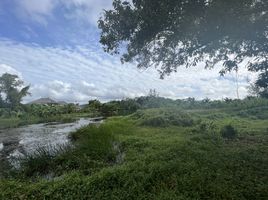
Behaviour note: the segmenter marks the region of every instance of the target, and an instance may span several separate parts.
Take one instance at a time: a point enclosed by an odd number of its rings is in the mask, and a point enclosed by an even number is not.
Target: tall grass
[[[89,174],[103,167],[115,164],[117,156],[119,149],[114,146],[115,142],[115,138],[112,133],[110,128],[105,126],[98,128],[94,126],[88,126],[82,128],[75,132],[70,135],[71,140],[73,141],[73,145],[62,145],[41,147],[37,148],[34,152],[27,154],[19,159],[20,167],[18,170],[13,171],[17,178],[36,178],[40,176],[44,176],[50,173],[54,174],[55,176],[59,176],[69,171],[77,170],[81,171],[86,174]]]
[[[62,155],[70,153],[72,151],[72,147],[71,146],[66,144],[67,145],[59,145],[55,146],[49,145],[50,146],[39,147],[33,152],[25,154],[23,157],[18,158],[18,162],[20,166],[17,172],[19,177],[25,178],[26,177],[36,177],[44,175],[54,171],[57,166],[56,165],[56,160],[58,156],[62,156]]]
[[[175,126],[191,126],[194,124],[194,120],[187,113],[177,109],[150,109],[146,110],[142,110],[138,111],[134,114],[131,116],[135,119],[139,119],[138,120],[141,125],[156,127],[166,127],[174,125]]]

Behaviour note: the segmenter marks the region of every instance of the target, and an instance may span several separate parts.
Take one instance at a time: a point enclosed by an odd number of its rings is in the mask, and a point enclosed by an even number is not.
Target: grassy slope
[[[128,117],[119,117],[110,119],[100,127],[93,127],[85,128],[72,135],[76,140],[76,148],[75,153],[59,156],[45,165],[53,165],[53,169],[62,169],[62,176],[51,181],[40,180],[32,183],[29,179],[21,180],[1,180],[0,185],[0,199],[108,199],[244,199],[268,199],[268,173],[267,169],[268,161],[268,119],[259,119],[233,113],[228,113],[220,109],[209,113],[205,110],[191,111],[190,115],[196,122],[191,126],[179,126],[167,125],[165,120],[163,126],[153,127],[143,121],[151,117],[160,121],[156,116],[166,116],[163,110],[148,110],[141,113]],[[238,130],[239,136],[234,140],[223,140],[219,135],[219,127],[231,122]],[[201,131],[198,127],[200,123],[214,124],[207,129]],[[116,143],[120,145],[116,151],[110,148]],[[261,115],[268,110],[257,111],[256,116]],[[63,163],[57,162],[61,159]],[[69,166],[63,169],[60,167]],[[146,126],[140,124],[147,124]]]

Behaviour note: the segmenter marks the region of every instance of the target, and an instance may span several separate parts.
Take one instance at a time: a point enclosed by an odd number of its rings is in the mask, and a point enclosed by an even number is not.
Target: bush
[[[214,122],[212,121],[203,121],[198,125],[197,130],[198,132],[204,134],[212,134],[216,132],[216,126]]]
[[[164,127],[168,126],[169,122],[168,123],[168,119],[167,119],[162,116],[153,116],[151,117],[146,119],[142,121],[142,125],[148,126],[159,127]]]
[[[190,115],[180,110],[168,109],[149,109],[147,110],[137,111],[136,113],[132,115],[132,118],[138,120],[141,125],[157,127],[166,127],[171,125],[176,126],[181,126],[185,127],[187,126],[191,126],[194,124],[194,120],[190,117]]]
[[[231,125],[225,125],[225,126],[221,128],[220,132],[222,137],[228,139],[233,139],[235,138],[237,134],[237,130]]]
[[[84,174],[87,175],[106,166],[112,165],[116,163],[117,156],[119,153],[118,144],[113,135],[112,130],[115,128],[111,125],[103,124],[99,126],[86,126],[70,134],[70,138],[74,144],[70,145],[50,146],[37,148],[34,152],[25,155],[25,156],[18,159],[20,166],[20,168],[14,170],[14,175],[21,179],[42,177],[47,175],[60,176],[65,173],[75,170],[78,170]]]

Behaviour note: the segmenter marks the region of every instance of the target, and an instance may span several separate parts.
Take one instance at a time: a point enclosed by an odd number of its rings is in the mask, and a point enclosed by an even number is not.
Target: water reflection
[[[50,146],[63,145],[69,143],[68,134],[84,126],[88,125],[92,123],[98,123],[90,118],[82,118],[72,123],[59,124],[57,123],[39,124],[35,124],[22,127],[3,130],[0,131],[0,160],[7,158],[11,158],[21,156],[26,153],[30,153],[37,149],[37,148]]]

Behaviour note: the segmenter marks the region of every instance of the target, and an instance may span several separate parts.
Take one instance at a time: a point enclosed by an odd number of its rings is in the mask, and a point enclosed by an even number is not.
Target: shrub
[[[191,126],[194,124],[194,120],[190,117],[190,115],[180,110],[168,109],[147,109],[149,110],[138,111],[134,114],[132,116],[133,119],[139,120],[139,121],[141,125],[159,127],[164,127],[172,125],[175,126],[182,126],[186,127],[187,126]]]
[[[228,139],[233,139],[235,138],[237,134],[237,130],[231,125],[225,125],[225,126],[221,128],[220,132],[222,137]]]
[[[198,127],[200,132],[203,133],[214,133],[216,128],[216,126],[213,121],[204,121],[200,123]]]
[[[169,124],[167,119],[162,116],[152,116],[152,117],[145,119],[142,121],[142,125],[148,126],[161,127],[165,127],[169,125],[167,124]]]

